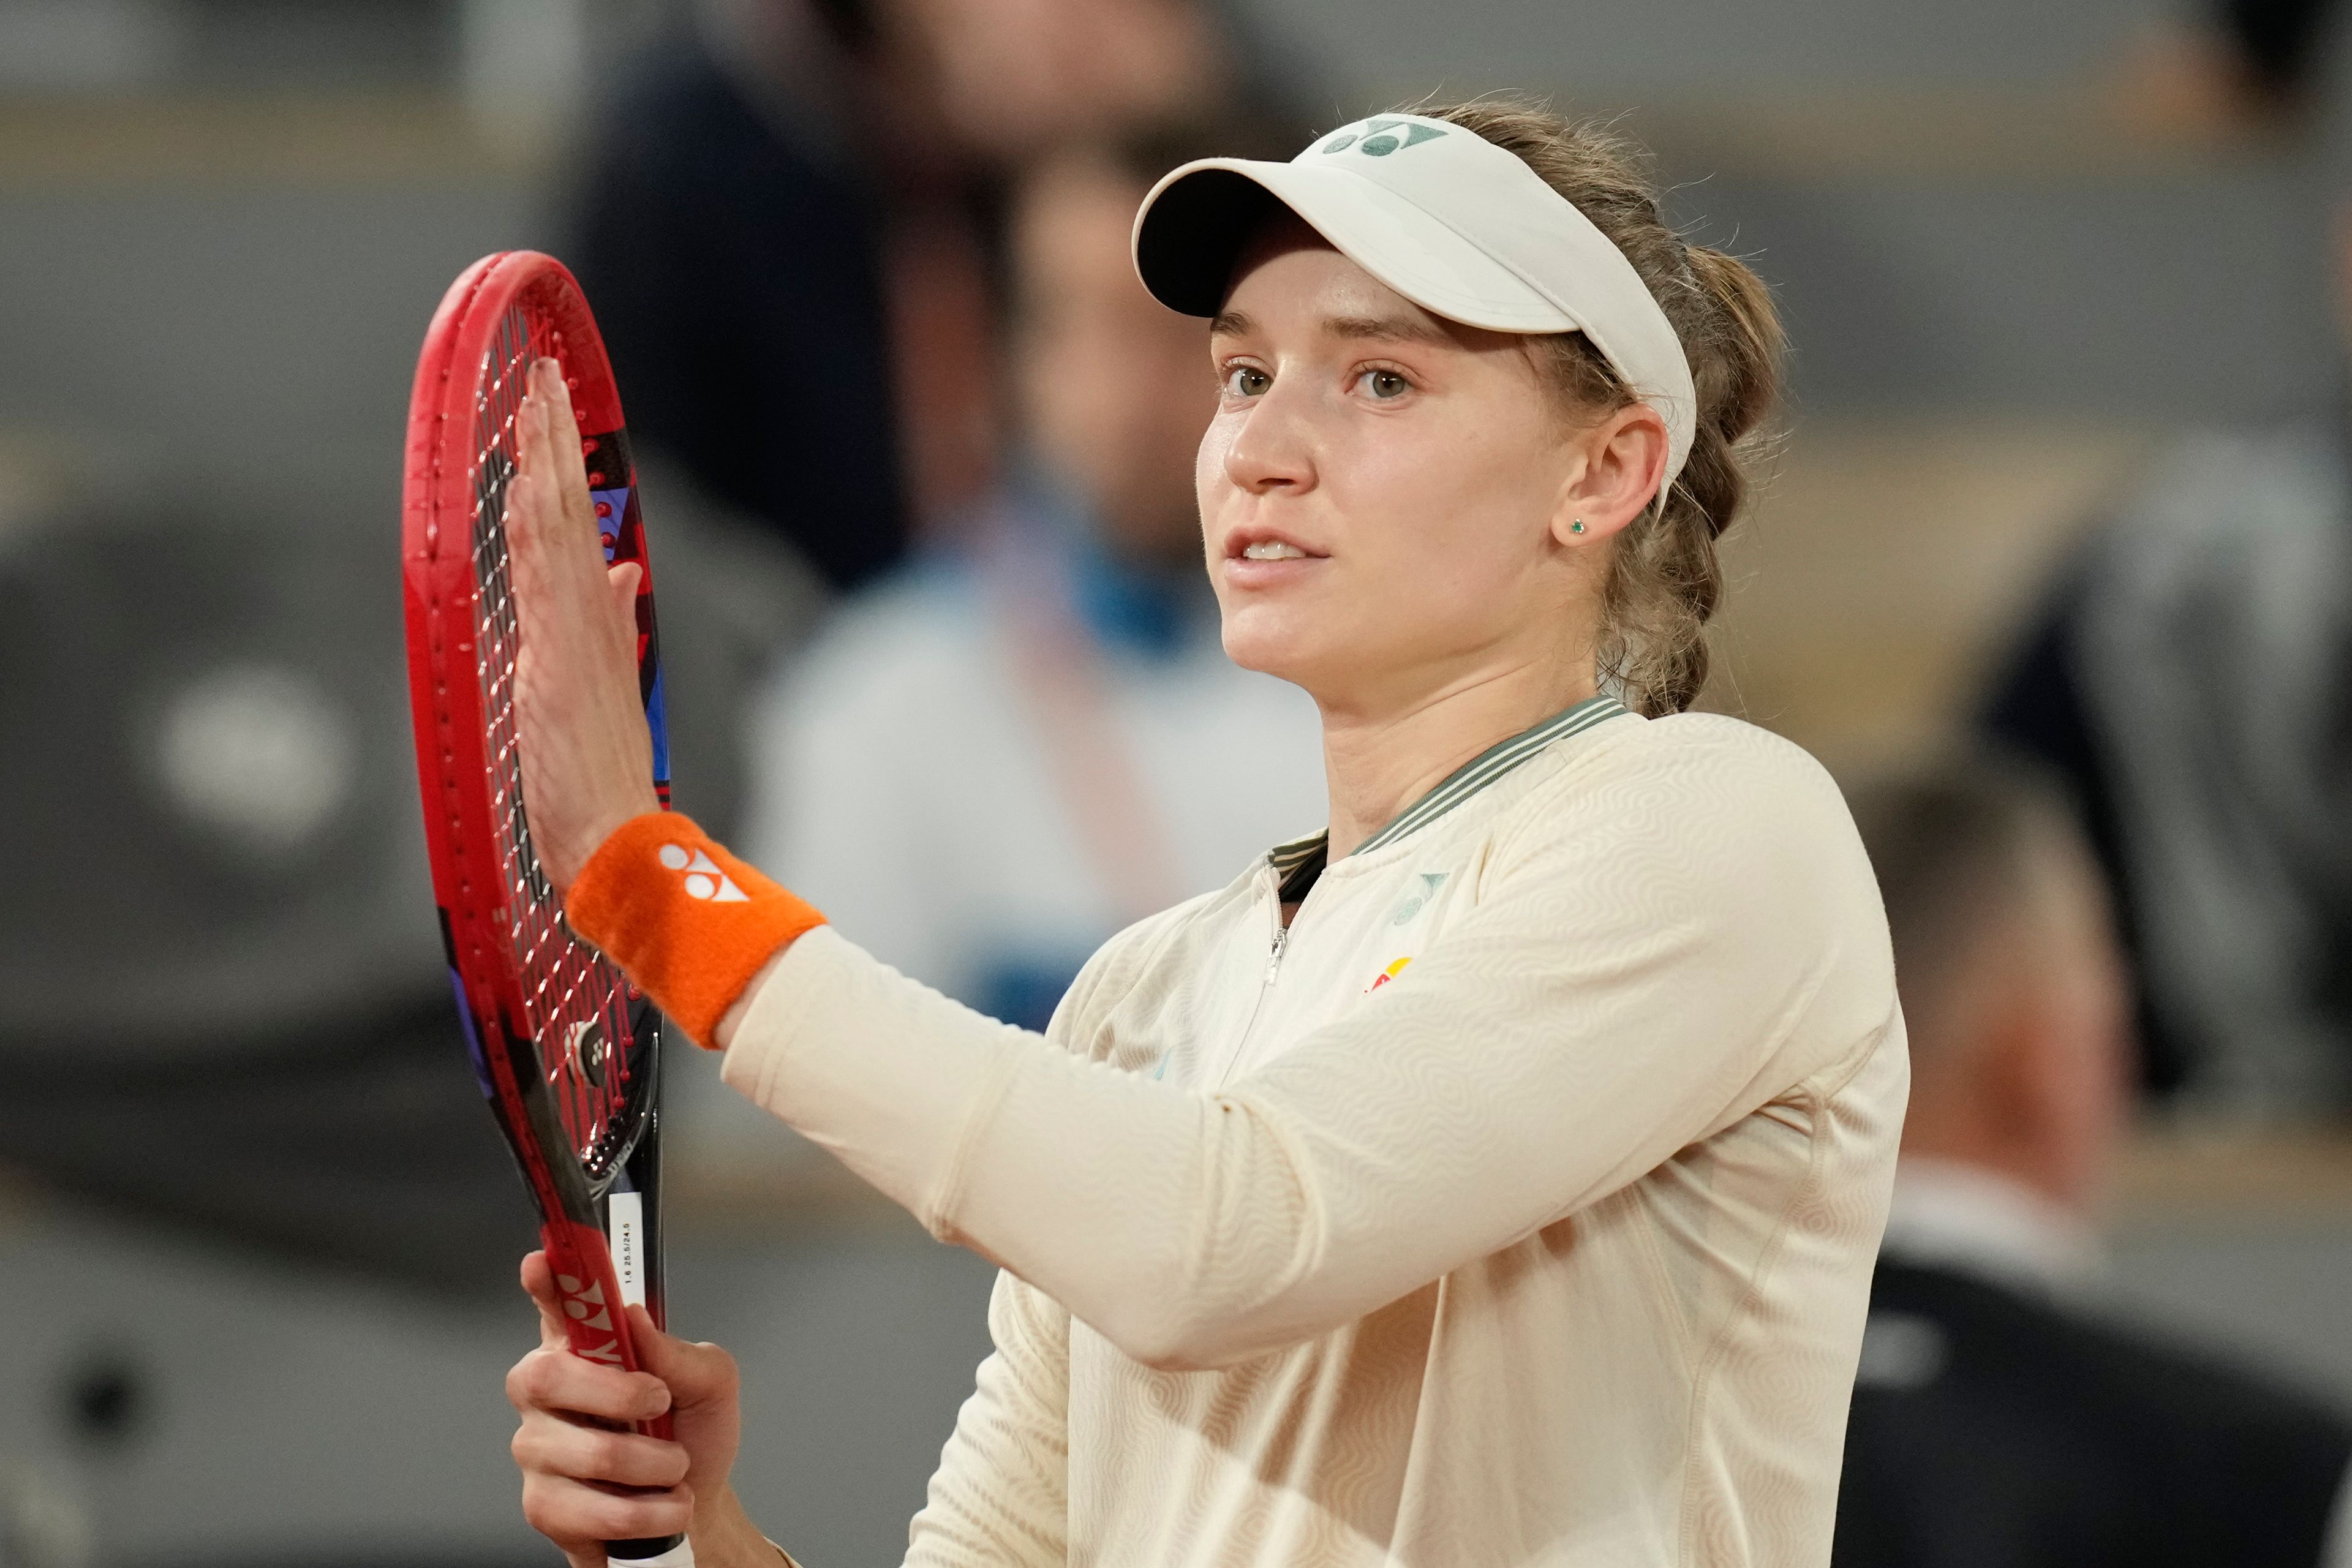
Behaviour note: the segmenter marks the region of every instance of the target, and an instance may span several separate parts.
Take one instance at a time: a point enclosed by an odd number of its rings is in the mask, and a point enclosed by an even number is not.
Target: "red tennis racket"
[[[556,358],[569,384],[607,559],[646,565],[636,598],[639,682],[652,734],[656,791],[669,799],[662,679],[643,525],[619,400],[602,341],[576,281],[559,261],[519,250],[485,257],[453,283],[428,329],[411,397],[404,478],[403,571],[411,695],[426,829],[444,941],[476,1074],[538,1207],[573,1353],[635,1371],[639,1364],[624,1306],[638,1302],[664,1321],[658,1202],[659,1015],[611,963],[572,934],[535,854],[526,816],[513,700],[519,637],[504,521],[506,489],[520,466],[516,418],[534,361]],[[606,1543],[616,1564],[691,1564],[683,1538]],[[667,1438],[667,1415],[639,1428]]]

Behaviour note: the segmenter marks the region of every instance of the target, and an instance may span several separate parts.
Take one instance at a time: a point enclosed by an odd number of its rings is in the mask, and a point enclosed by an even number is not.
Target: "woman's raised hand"
[[[742,1513],[727,1483],[740,1436],[738,1382],[734,1360],[716,1345],[687,1342],[656,1330],[642,1308],[631,1307],[632,1330],[645,1371],[631,1373],[569,1352],[551,1268],[543,1253],[534,1252],[522,1262],[522,1283],[540,1309],[542,1341],[507,1374],[507,1392],[522,1420],[510,1447],[523,1476],[522,1499],[526,1521],[564,1551],[573,1568],[604,1568],[604,1541],[656,1538],[691,1531],[698,1568],[773,1568],[782,1559]],[[667,1410],[676,1440],[658,1440],[626,1428]]]
[[[642,568],[633,562],[605,565],[569,393],[556,360],[536,361],[517,419],[520,467],[507,490],[505,524],[520,638],[514,694],[526,811],[541,867],[561,893],[610,833],[632,817],[659,808],[653,786],[651,741],[638,689],[635,600]]]

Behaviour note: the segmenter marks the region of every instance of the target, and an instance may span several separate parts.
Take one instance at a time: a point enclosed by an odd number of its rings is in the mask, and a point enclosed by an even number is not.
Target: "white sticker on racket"
[[[643,1251],[645,1244],[643,1197],[635,1192],[614,1192],[607,1197],[608,1241],[616,1274],[623,1305],[646,1305],[646,1294]]]

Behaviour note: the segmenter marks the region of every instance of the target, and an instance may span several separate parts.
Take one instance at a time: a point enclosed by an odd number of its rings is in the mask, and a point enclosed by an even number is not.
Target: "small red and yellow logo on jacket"
[[[1412,961],[1410,956],[1397,958],[1379,973],[1366,988],[1367,994],[1375,991],[1398,976]]]

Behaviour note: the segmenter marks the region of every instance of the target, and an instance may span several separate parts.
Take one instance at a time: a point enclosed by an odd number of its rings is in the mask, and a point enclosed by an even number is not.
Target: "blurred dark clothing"
[[[2352,1562],[2352,1420],[2203,1356],[2101,1321],[2072,1299],[2099,1259],[2079,1222],[2014,1184],[1967,1165],[1907,1161],[1899,1177],[1858,1369],[1832,1557],[1833,1568],[2344,1568]]]
[[[2342,430],[2332,425],[2253,437],[2210,436],[2184,440],[2149,465],[2140,491],[2091,533],[1994,683],[1982,722],[1993,740],[2048,763],[2066,777],[2117,896],[2120,928],[2136,964],[2149,1087],[2246,1112],[2302,1117],[2352,1109],[2352,476]]]
[[[2311,85],[2316,72],[2318,57],[2340,8],[2335,0],[2222,0],[2216,11],[2221,26],[2262,90],[2275,96],[2289,96]]]
[[[2087,563],[2078,560],[2069,566],[2000,672],[1982,721],[1988,734],[2006,748],[2041,760],[2065,778],[2074,805],[2113,894],[2118,937],[2132,958],[2135,1023],[2143,1087],[2158,1099],[2179,1089],[2189,1075],[2191,1050],[2186,1034],[2171,1026],[2153,1000],[2138,911],[2140,892],[2124,846],[2122,810],[2103,749],[2095,739],[2089,697],[2078,674],[2077,638],[2092,577]]]
[[[1941,1357],[1940,1371],[1916,1386],[1859,1384],[1852,1410],[1832,1563],[1840,1568],[2315,1568],[2352,1455],[2352,1429],[2333,1415],[2231,1370],[2076,1315],[2026,1291],[1950,1269],[1883,1261],[1874,1277],[1871,1333],[1908,1335],[1919,1358]]]
[[[901,557],[908,533],[882,281],[883,205],[873,177],[821,105],[794,103],[782,87],[758,102],[695,41],[681,40],[645,58],[604,105],[604,124],[583,195],[573,266],[594,309],[615,367],[633,435],[680,465],[714,501],[756,519],[795,547],[831,585],[844,589],[872,578]]]

